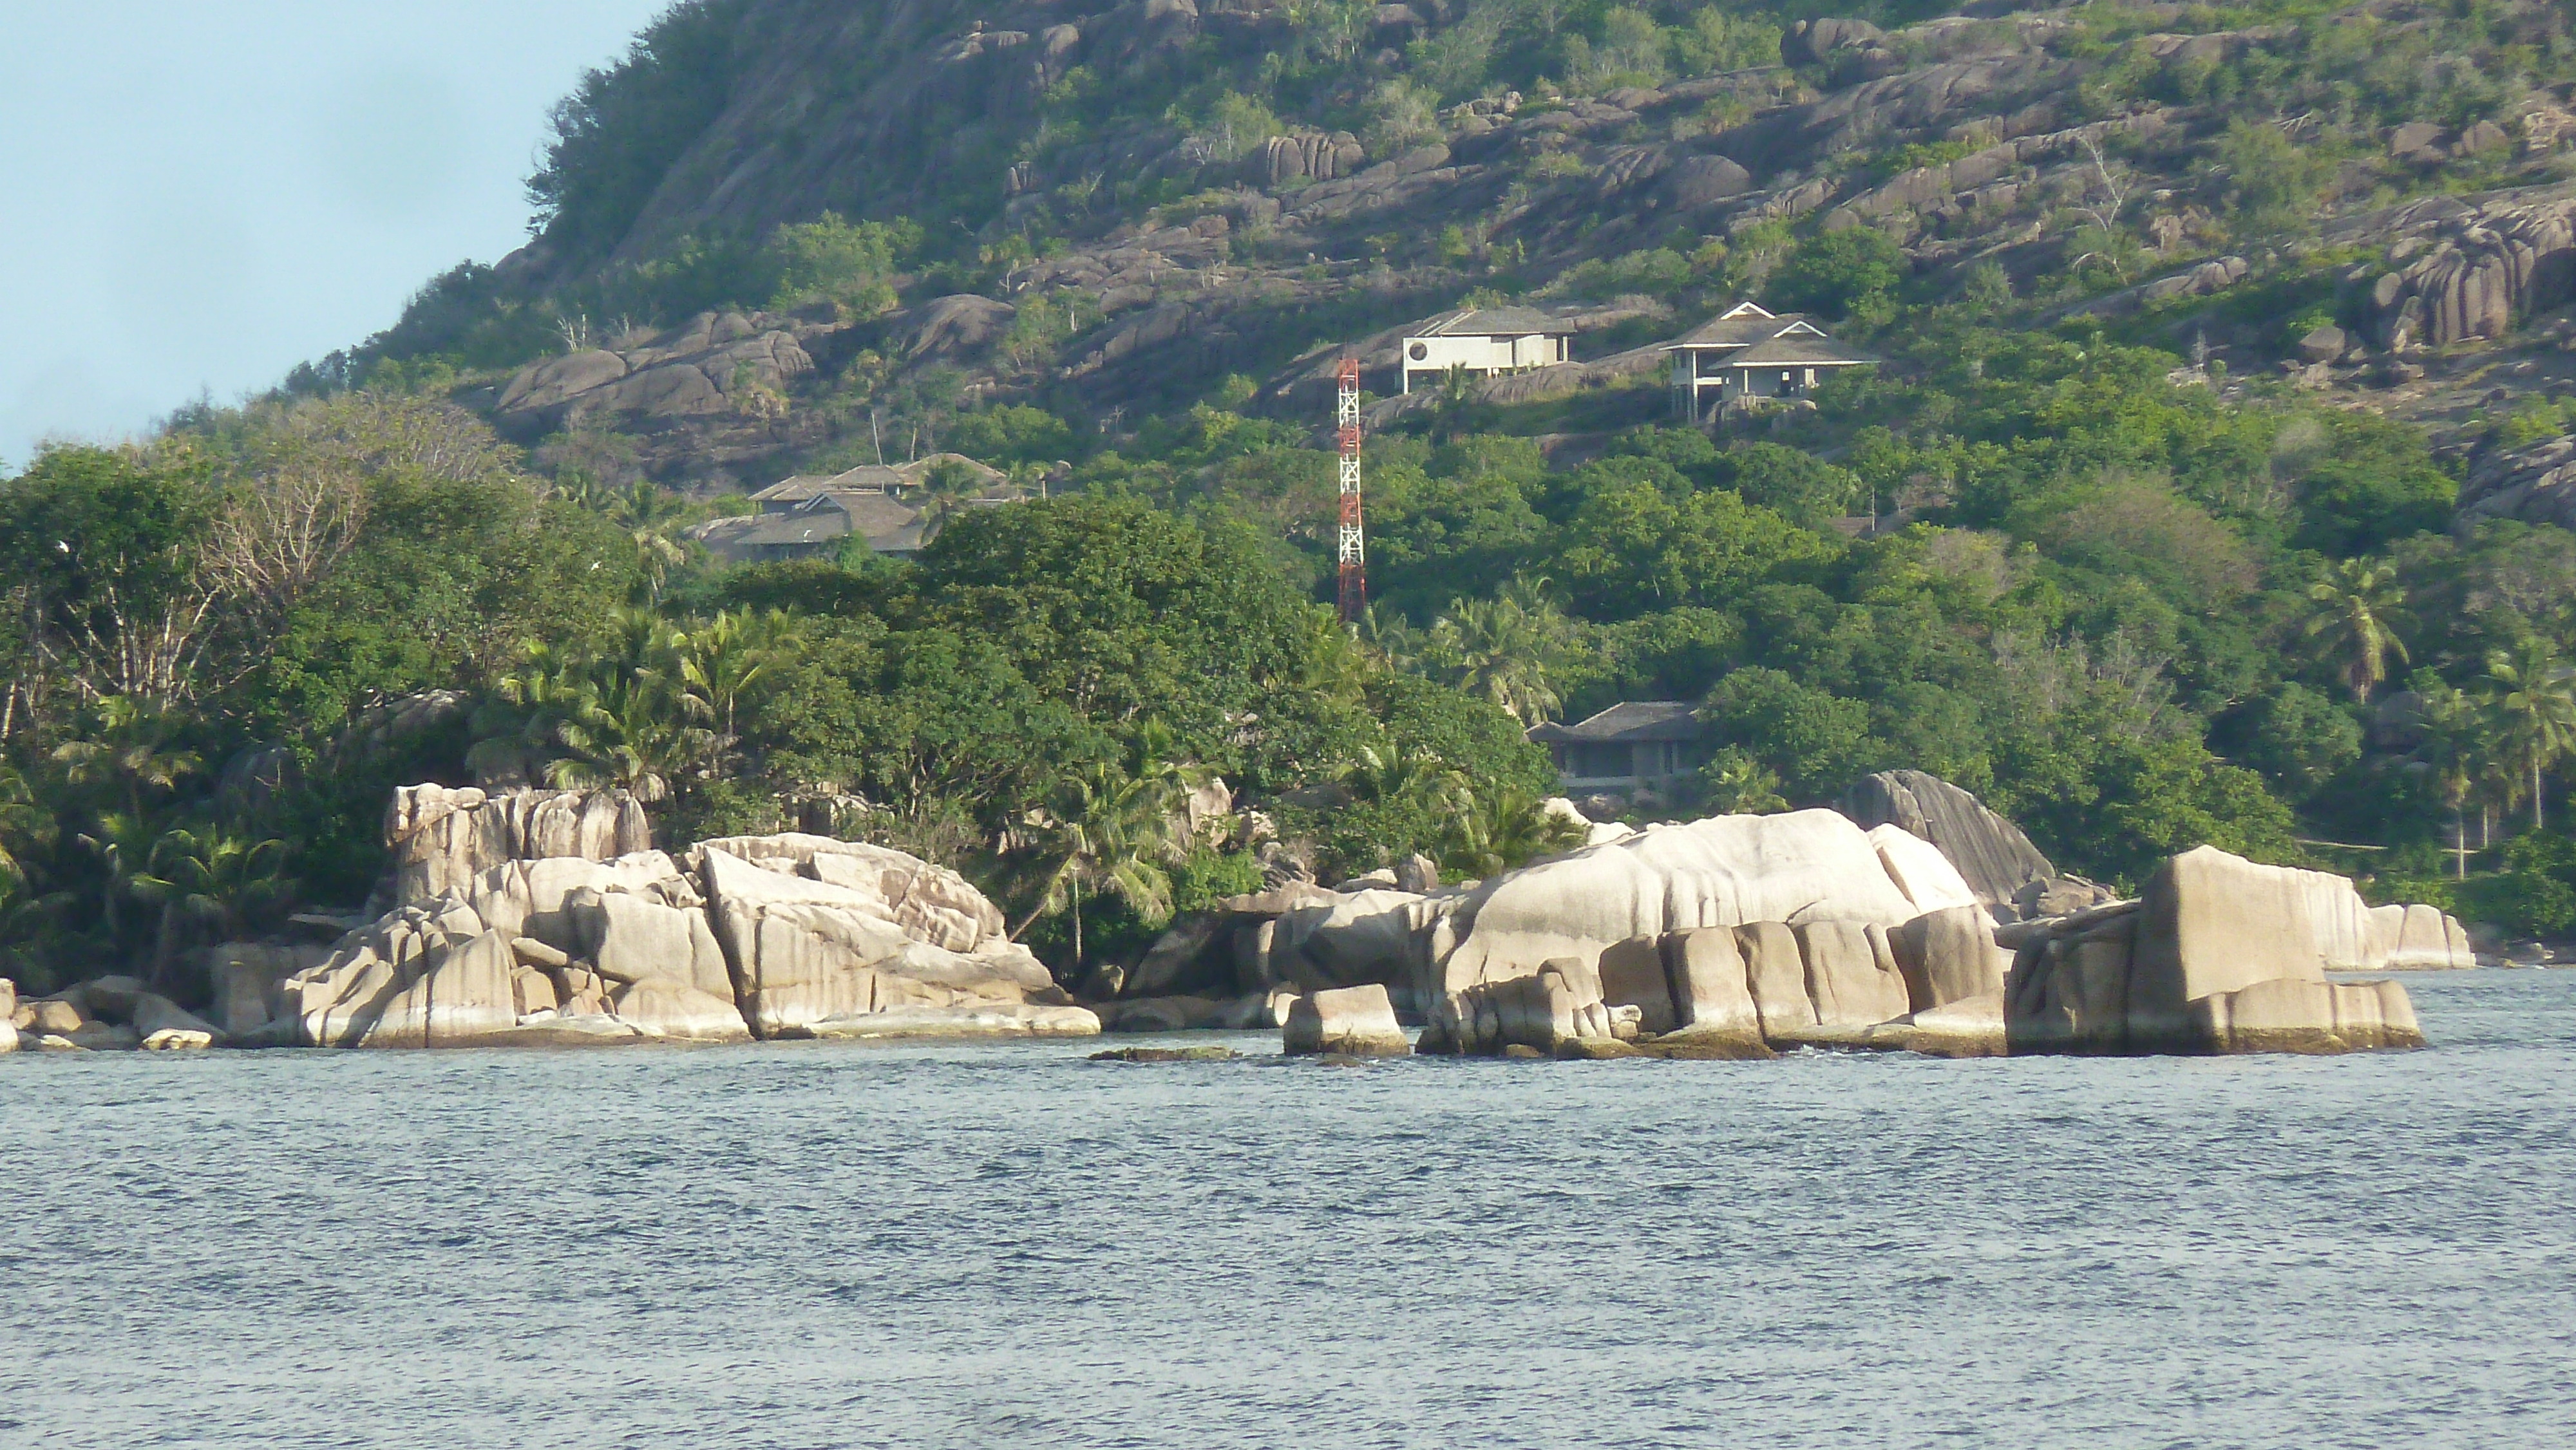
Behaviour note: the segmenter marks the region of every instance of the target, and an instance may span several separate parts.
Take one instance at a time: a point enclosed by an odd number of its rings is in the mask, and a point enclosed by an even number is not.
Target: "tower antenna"
[[[1356,358],[1346,357],[1340,361],[1338,378],[1339,506],[1338,551],[1339,577],[1339,618],[1346,624],[1357,623],[1366,607],[1365,550],[1361,481],[1360,364]]]

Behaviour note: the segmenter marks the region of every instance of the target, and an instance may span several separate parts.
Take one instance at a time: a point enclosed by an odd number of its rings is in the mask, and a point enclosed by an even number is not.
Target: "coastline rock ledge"
[[[2329,981],[2328,972],[2414,967],[2466,954],[2458,924],[2427,907],[2367,907],[2349,880],[2324,873],[2262,865],[2204,846],[2167,860],[2138,898],[1998,928],[1984,903],[1936,858],[1826,811],[1660,827],[1499,876],[1458,901],[1419,940],[1417,991],[1430,1005],[1417,1053],[1563,1057],[1762,1057],[1797,1046],[1916,1051],[1932,1055],[2326,1053],[2425,1045],[2405,988],[2392,981]]]
[[[536,800],[424,786],[398,792],[387,821],[396,863],[393,909],[339,939],[322,962],[302,964],[293,953],[235,950],[222,954],[230,1046],[436,1047],[938,1036],[1090,1036],[1100,1031],[1098,1017],[1073,1003],[1030,952],[1005,938],[1000,910],[958,874],[889,848],[796,833],[701,842],[684,864],[642,842],[625,800]],[[560,831],[526,827],[549,816],[568,823]]]

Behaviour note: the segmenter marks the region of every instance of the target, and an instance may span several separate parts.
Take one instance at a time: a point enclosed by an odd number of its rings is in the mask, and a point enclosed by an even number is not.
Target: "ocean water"
[[[0,1446],[2084,1446],[2549,1446],[2576,1442],[2576,973],[2486,972],[2409,978],[2433,1050],[2335,1059],[1959,1061],[1811,1053],[1772,1062],[1090,1064],[1091,1044],[888,1046],[797,1044],[706,1050],[0,1057]]]

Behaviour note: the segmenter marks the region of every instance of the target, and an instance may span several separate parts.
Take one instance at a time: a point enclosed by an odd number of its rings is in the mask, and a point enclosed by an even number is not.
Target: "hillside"
[[[1892,308],[1970,299],[1993,326],[2103,332],[2217,360],[2237,379],[2278,375],[2342,403],[2427,422],[2456,439],[2496,402],[2568,382],[2561,308],[2576,284],[2560,254],[2569,234],[2570,47],[2563,10],[2550,4],[1861,7],[1868,19],[1796,19],[1729,6],[1131,4],[1092,15],[1073,7],[701,0],[676,8],[562,108],[559,141],[532,186],[544,229],[520,254],[438,280],[397,328],[328,371],[361,375],[385,360],[456,368],[468,399],[531,440],[569,423],[637,438],[643,467],[668,482],[762,482],[804,453],[985,401],[1027,401],[1111,430],[1257,381],[1252,410],[1308,417],[1291,363],[1357,341],[1391,362],[1385,330],[1470,297],[1608,303],[1594,356],[1619,351],[1765,287],[1799,235],[1862,226],[1903,248]],[[712,387],[572,391],[621,366],[594,356],[512,391],[508,371],[556,352],[668,355],[692,315],[742,312],[749,334],[713,357]],[[1857,320],[1863,341],[1893,320],[1886,306]]]

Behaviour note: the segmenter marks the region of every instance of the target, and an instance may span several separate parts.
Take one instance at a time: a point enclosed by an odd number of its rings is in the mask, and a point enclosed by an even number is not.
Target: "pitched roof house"
[[[1832,340],[1818,323],[1804,314],[1774,314],[1751,302],[1742,302],[1662,348],[1674,357],[1672,381],[1676,415],[1704,424],[1723,405],[1752,398],[1800,396],[1813,388],[1821,377],[1835,369],[1874,364],[1879,359]]]
[[[1677,701],[1621,702],[1577,724],[1542,723],[1526,732],[1529,739],[1547,747],[1559,773],[1561,788],[1572,791],[1630,792],[1642,788],[1661,788],[1696,771],[1708,758],[1703,726],[1692,703]]]
[[[718,557],[733,562],[761,562],[837,555],[851,537],[861,537],[879,554],[906,555],[921,549],[931,528],[923,494],[931,469],[946,461],[970,468],[981,488],[969,506],[1005,503],[1017,497],[1004,474],[959,454],[938,454],[901,465],[866,465],[833,475],[795,475],[751,496],[760,512],[712,520],[687,531]]]
[[[1531,308],[1508,307],[1466,310],[1443,315],[1400,341],[1401,392],[1408,393],[1417,382],[1435,383],[1454,368],[1478,378],[1570,361],[1570,329],[1561,321]]]

